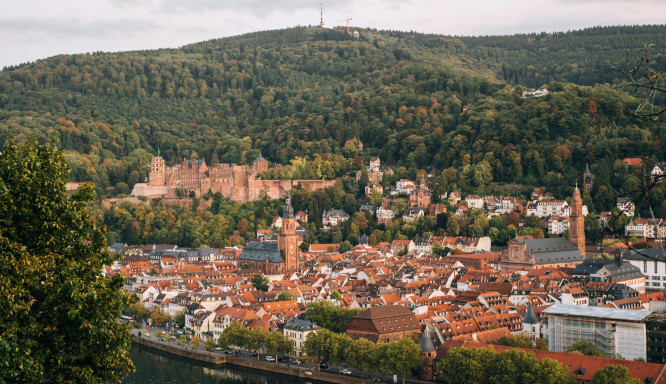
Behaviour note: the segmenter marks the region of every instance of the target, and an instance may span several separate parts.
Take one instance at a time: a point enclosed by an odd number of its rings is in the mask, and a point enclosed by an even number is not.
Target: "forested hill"
[[[204,157],[210,162],[248,163],[261,152],[270,161],[287,164],[299,155],[312,161],[297,161],[283,174],[295,177],[336,177],[359,168],[361,156],[380,156],[385,164],[406,167],[407,176],[422,168],[440,171],[453,166],[459,173],[447,180],[460,188],[484,186],[489,180],[546,184],[555,187],[570,185],[588,161],[601,182],[609,179],[614,161],[625,156],[649,156],[664,159],[665,123],[635,118],[631,113],[638,103],[631,95],[606,86],[589,87],[563,82],[557,75],[559,67],[577,66],[584,74],[595,73],[599,62],[611,62],[613,55],[593,47],[581,48],[598,40],[585,38],[585,31],[563,34],[547,49],[567,50],[563,38],[568,38],[571,53],[553,55],[551,96],[532,100],[521,99],[522,87],[507,84],[497,68],[516,68],[527,63],[511,56],[527,37],[460,38],[399,32],[360,30],[361,40],[353,40],[342,30],[302,27],[262,32],[192,44],[179,49],[78,55],[63,55],[0,71],[0,143],[9,131],[20,139],[32,134],[41,138],[56,134],[69,154],[73,180],[94,180],[100,194],[127,193],[133,184],[147,177],[149,158],[159,150],[169,164],[179,163],[183,158]],[[654,41],[666,28],[661,27],[621,27],[621,36],[642,28],[632,48],[631,36],[618,39],[616,62],[622,64],[626,52],[635,53],[640,41]],[[356,143],[360,138],[366,150],[359,154]],[[653,48],[656,60],[663,47]],[[516,78],[531,77],[529,70]]]
[[[460,37],[466,48],[472,51],[474,58],[488,64],[497,71],[498,76],[511,84],[519,84],[529,87],[538,87],[553,81],[562,81],[575,83],[580,85],[615,84],[625,79],[618,71],[624,68],[626,57],[630,62],[638,58],[639,43],[654,44],[655,69],[663,73],[666,71],[666,58],[662,58],[666,50],[666,27],[662,25],[648,25],[646,26],[625,26],[597,27],[576,31],[553,33],[527,34],[504,36]]]

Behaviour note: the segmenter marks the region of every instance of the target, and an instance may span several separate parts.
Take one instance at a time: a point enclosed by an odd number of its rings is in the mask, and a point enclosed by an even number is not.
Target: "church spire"
[[[283,219],[289,218],[293,218],[294,216],[294,211],[291,205],[291,197],[290,192],[287,192],[286,199],[286,204],[283,210]]]

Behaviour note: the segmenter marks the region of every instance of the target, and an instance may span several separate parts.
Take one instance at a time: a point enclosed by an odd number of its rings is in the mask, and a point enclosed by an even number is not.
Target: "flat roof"
[[[557,304],[554,304],[541,312],[544,314],[563,315],[582,317],[587,317],[613,320],[634,321],[641,321],[643,320],[652,313],[652,311],[646,310],[621,309],[600,307]]]

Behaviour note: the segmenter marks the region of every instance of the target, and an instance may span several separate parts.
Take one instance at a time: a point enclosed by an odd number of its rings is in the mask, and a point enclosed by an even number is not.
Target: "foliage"
[[[397,373],[403,375],[403,384],[405,381],[405,376],[410,375],[422,365],[422,359],[420,347],[410,337],[402,337],[399,341],[388,344],[387,355],[390,364]]]
[[[645,156],[663,160],[664,124],[637,119],[631,114],[638,100],[621,90],[620,72],[611,69],[620,62],[622,53],[631,53],[639,40],[648,44],[663,41],[664,26],[635,26],[627,27],[601,27],[564,33],[471,37],[450,37],[391,31],[361,30],[361,40],[352,40],[342,31],[303,27],[257,33],[204,42],[170,50],[58,56],[0,71],[0,129],[14,132],[21,141],[31,133],[42,139],[52,132],[59,137],[73,170],[71,180],[93,181],[100,197],[125,193],[148,175],[150,157],[159,151],[169,165],[180,164],[183,158],[205,158],[210,164],[223,162],[249,164],[260,152],[271,161],[281,164],[262,177],[338,177],[361,168],[364,158],[379,155],[384,163],[414,174],[416,169],[426,168],[447,171],[438,181],[438,190],[487,188],[494,182],[542,184],[561,197],[576,181],[587,162],[596,174],[612,174],[614,161],[622,157]],[[523,86],[536,87],[544,85],[554,93],[542,98],[522,99]],[[308,201],[316,221],[327,201]],[[663,47],[651,47],[653,58],[663,54]],[[652,62],[652,69],[663,72],[664,62]],[[355,196],[359,189],[357,185],[344,191]],[[600,185],[611,187],[610,180],[599,177]],[[359,152],[357,142],[362,141],[365,149]]]
[[[284,290],[280,292],[277,297],[277,301],[286,301],[293,300],[293,298],[289,291],[288,290]]]
[[[585,355],[594,356],[598,356],[607,357],[604,353],[600,351],[594,343],[587,341],[583,340],[579,340],[570,345],[566,352],[578,351]]]
[[[208,351],[212,351],[217,345],[216,341],[212,338],[208,338],[204,343],[204,348]]]
[[[325,300],[312,303],[308,305],[306,313],[306,319],[316,324],[333,332],[341,333],[345,332],[352,320],[360,311],[360,309],[354,309],[339,307],[328,301]]]
[[[248,339],[250,337],[248,329],[241,322],[235,321],[225,328],[221,336],[218,341],[221,348],[223,344],[228,344],[233,346],[240,347],[247,345]],[[252,340],[252,342],[261,342],[258,340]]]
[[[103,230],[93,223],[87,205],[95,196],[91,185],[82,186],[71,198],[67,197],[65,186],[70,170],[64,153],[57,150],[53,141],[41,146],[33,139],[27,140],[20,149],[9,137],[0,156],[0,291],[2,295],[0,318],[0,361],[4,362],[0,374],[0,382],[58,382],[103,383],[120,380],[122,375],[134,369],[128,355],[131,336],[127,325],[115,321],[134,299],[121,289],[125,279],[120,275],[108,277],[102,275],[103,266],[112,264],[114,260],[108,254]]]
[[[144,305],[140,301],[136,301],[136,302],[131,304],[125,309],[124,313],[128,315],[132,316],[138,319],[146,318],[148,316],[148,312]]]
[[[488,382],[490,371],[496,357],[496,352],[489,346],[484,348],[453,348],[448,351],[445,359],[441,360],[438,367],[438,378],[449,384],[484,384]]]
[[[341,294],[337,290],[330,293],[330,299],[333,300],[342,300],[343,298]]]
[[[531,337],[527,334],[520,334],[515,336],[506,336],[499,339],[497,343],[499,345],[521,348],[534,349],[544,350],[548,350],[547,340],[543,339],[539,339],[532,341]]]
[[[191,344],[193,349],[195,349],[199,348],[201,344],[201,340],[200,338],[195,336],[196,337],[192,337],[190,344]]]
[[[176,326],[179,327],[183,328],[185,324],[185,310],[183,309],[175,314],[173,317],[173,321]]]
[[[184,335],[180,335],[177,340],[178,345],[182,345],[180,346],[187,344],[187,337]]]
[[[265,275],[261,274],[255,274],[250,281],[251,283],[257,290],[267,292],[270,285],[270,281]]]
[[[293,348],[293,343],[287,336],[280,332],[270,332],[265,337],[265,346],[268,353],[276,355],[276,363],[277,361],[277,354],[281,353],[284,354],[288,354]]]
[[[473,384],[490,383],[498,384],[503,383],[523,383],[527,384],[538,383],[548,384],[565,383],[575,383],[575,377],[569,375],[568,368],[551,359],[537,360],[533,354],[517,349],[510,349],[500,353],[495,352],[490,346],[483,348],[453,348],[448,351],[445,359],[439,363],[438,372],[438,377],[443,379],[447,383]]]
[[[639,384],[640,381],[631,377],[628,369],[623,365],[616,365],[618,366],[609,365],[597,371],[593,377],[592,384]]]
[[[162,325],[172,321],[172,318],[169,313],[161,311],[162,310],[158,308],[152,311],[150,315],[150,316],[152,324],[158,324]]]

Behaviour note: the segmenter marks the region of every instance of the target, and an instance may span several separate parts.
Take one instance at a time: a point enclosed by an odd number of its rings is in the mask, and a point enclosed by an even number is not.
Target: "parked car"
[[[351,375],[352,373],[352,371],[348,369],[345,368],[341,370],[341,373],[345,375]]]
[[[320,364],[320,368],[322,369],[326,369],[329,368],[329,365],[324,361],[323,360]]]
[[[225,350],[224,353],[227,354],[232,354],[233,352],[229,350]]]
[[[265,360],[271,362],[275,362],[276,360],[274,359],[276,358],[271,355],[267,355],[266,357],[265,355]]]
[[[298,359],[292,359],[291,362],[293,364],[301,364],[301,361]]]
[[[257,352],[253,352],[252,355],[252,357],[258,357],[258,356]]]
[[[219,347],[214,348],[214,351],[221,351],[223,350]]]

